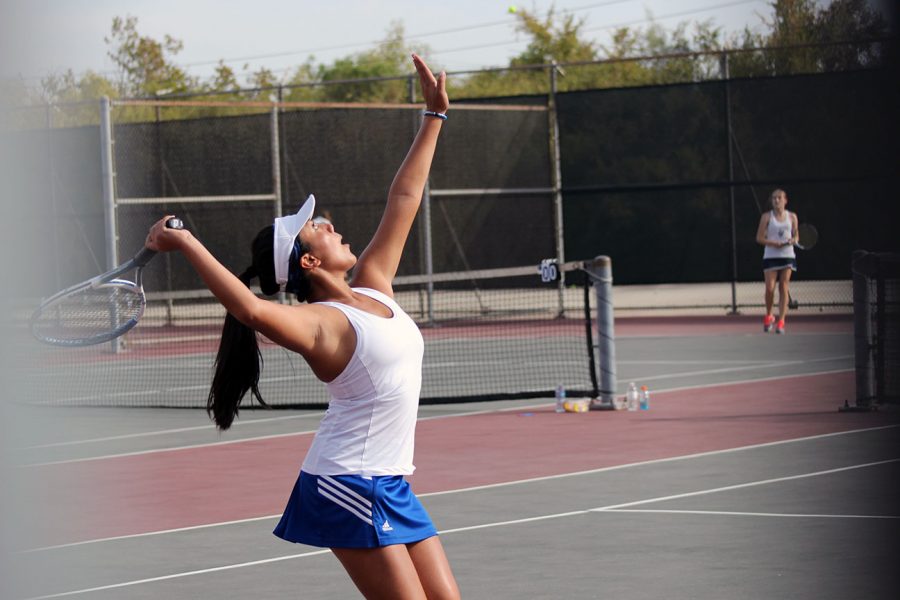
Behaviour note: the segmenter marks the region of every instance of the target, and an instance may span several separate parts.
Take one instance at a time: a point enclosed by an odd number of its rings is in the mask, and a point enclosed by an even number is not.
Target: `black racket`
[[[69,347],[83,347],[102,343],[120,336],[132,329],[143,315],[146,302],[142,284],[142,270],[158,252],[145,247],[127,262],[106,273],[63,290],[42,302],[32,315],[30,321],[30,329],[36,339],[47,344]],[[166,227],[173,229],[183,229],[182,220],[172,217],[166,223]],[[134,282],[119,277],[136,268]]]
[[[816,245],[819,236],[816,228],[812,224],[804,223],[798,226],[798,240],[795,246],[800,249],[805,250],[810,250]]]

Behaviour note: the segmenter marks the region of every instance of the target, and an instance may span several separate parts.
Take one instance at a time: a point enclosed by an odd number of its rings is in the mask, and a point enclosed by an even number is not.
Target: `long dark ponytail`
[[[223,326],[220,343],[214,365],[214,373],[207,401],[207,412],[220,430],[227,430],[232,424],[239,411],[240,403],[249,390],[262,406],[268,406],[262,397],[258,385],[264,360],[259,348],[256,332],[227,312]],[[253,263],[238,278],[249,287],[251,280],[258,277],[263,294],[270,296],[280,291],[280,286],[276,283],[273,258],[273,226],[268,226],[259,232],[252,243]],[[305,278],[298,264],[299,255],[310,250],[298,240],[291,257],[290,280],[286,290],[295,293],[299,301],[304,301],[309,295],[309,280]]]

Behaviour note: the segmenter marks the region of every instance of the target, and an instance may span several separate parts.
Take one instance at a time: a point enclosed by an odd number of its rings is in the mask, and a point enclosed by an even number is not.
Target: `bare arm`
[[[373,238],[361,255],[355,269],[351,285],[369,287],[392,295],[391,283],[396,273],[405,244],[420,204],[443,121],[437,118],[425,117],[418,133],[390,188],[385,212]],[[434,112],[445,113],[449,106],[445,86],[446,74],[442,72],[436,79],[421,58],[413,55],[427,109]]]
[[[767,212],[761,216],[756,237],[757,243],[764,246],[772,246],[773,244],[766,238],[766,234],[768,225],[769,217],[769,213]]]
[[[312,351],[319,336],[319,320],[313,307],[290,307],[274,303],[258,298],[250,289],[225,267],[187,230],[173,230],[165,227],[166,216],[152,227],[147,237],[146,247],[161,252],[179,250],[191,264],[208,288],[224,307],[242,323],[261,333],[276,343],[306,355]]]

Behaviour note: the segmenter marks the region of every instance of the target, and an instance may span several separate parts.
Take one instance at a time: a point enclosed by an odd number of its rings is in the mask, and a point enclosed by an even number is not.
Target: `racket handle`
[[[144,267],[157,253],[157,252],[148,248],[144,247],[136,254],[130,262],[133,267]],[[167,220],[165,224],[168,229],[182,230],[185,228],[182,220],[176,217],[172,217]]]

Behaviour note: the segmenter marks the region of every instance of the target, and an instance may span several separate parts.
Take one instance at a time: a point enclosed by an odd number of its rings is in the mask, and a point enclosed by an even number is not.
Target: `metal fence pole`
[[[272,168],[272,186],[274,198],[273,205],[274,218],[282,217],[281,187],[280,148],[279,123],[279,108],[277,104],[273,104],[270,114],[270,140]],[[278,294],[278,301],[283,304],[287,302],[287,295],[282,290]]]
[[[109,97],[103,96],[100,101],[100,133],[101,177],[105,229],[107,269],[112,269],[118,265],[117,246],[117,222],[115,192],[115,176],[113,158],[113,141],[111,117],[111,103]],[[110,352],[117,353],[121,351],[121,338],[117,337],[110,342]]]
[[[593,282],[597,305],[597,313],[596,317],[598,338],[597,343],[600,373],[599,382],[599,398],[591,404],[591,410],[606,410],[615,409],[613,400],[616,393],[617,383],[615,349],[614,317],[612,262],[610,256],[596,256],[592,261],[585,261],[584,269]]]
[[[548,98],[548,110],[550,141],[551,173],[553,193],[555,239],[556,256],[560,264],[565,264],[564,245],[562,183],[557,102],[557,76],[559,69],[557,63],[553,61],[550,68],[550,92]],[[557,286],[558,290],[558,315],[563,316],[565,309],[564,305],[565,273],[561,271]]]
[[[730,76],[729,69],[728,55],[725,51],[721,56],[720,68],[724,86],[725,111],[726,127],[725,136],[728,172],[728,180],[731,233],[731,249],[732,267],[731,290],[732,304],[730,314],[735,315],[740,314],[737,308],[736,287],[738,272],[736,221],[735,201],[733,156],[731,138],[732,124],[731,113],[729,80]]]
[[[162,125],[161,108],[158,104],[154,109],[155,117],[155,137],[157,149],[157,159],[159,163],[160,191],[160,195],[164,198],[168,196],[167,190],[166,161],[162,134],[161,129]],[[164,253],[164,268],[166,279],[166,291],[173,291],[172,257],[170,252]],[[174,301],[170,298],[166,300],[167,310],[167,317],[166,321],[169,325],[173,324],[174,306]],[[165,213],[169,212],[168,202],[163,201],[163,209]]]
[[[54,261],[54,287],[58,289],[62,289],[62,280],[60,266],[59,233],[60,217],[60,213],[55,192],[56,182],[55,162],[53,155],[53,128],[54,124],[53,113],[54,104],[46,104],[45,123],[47,130],[47,163],[48,175],[47,179],[49,196],[53,215],[53,235]]]

